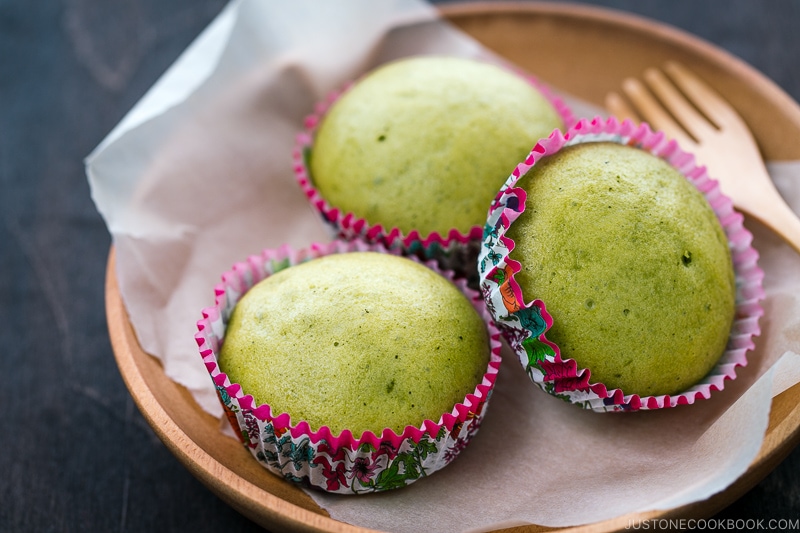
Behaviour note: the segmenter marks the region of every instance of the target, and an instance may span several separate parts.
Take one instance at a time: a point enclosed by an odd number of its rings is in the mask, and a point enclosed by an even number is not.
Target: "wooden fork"
[[[620,120],[628,118],[637,122],[643,120],[677,141],[681,148],[695,155],[697,163],[706,166],[710,176],[718,181],[722,190],[733,202],[736,207],[759,221],[779,235],[800,254],[800,219],[785,202],[771,180],[752,134],[738,113],[719,95],[683,66],[675,62],[667,62],[662,71],[654,68],[644,71],[644,82],[634,78],[627,78],[621,87],[625,97],[617,93],[607,94],[606,108]]]

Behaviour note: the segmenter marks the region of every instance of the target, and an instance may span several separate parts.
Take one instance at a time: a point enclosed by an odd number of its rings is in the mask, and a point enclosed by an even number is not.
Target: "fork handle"
[[[764,185],[756,190],[751,190],[745,195],[736,201],[737,206],[777,234],[787,242],[800,255],[800,218],[785,201],[770,178],[763,181]],[[763,172],[765,176],[769,176],[767,169],[762,163],[758,168],[754,168],[752,172]]]
[[[800,254],[800,219],[788,205],[780,197],[780,201],[775,201],[774,205],[769,211],[761,213],[757,218],[785,240],[796,252]]]

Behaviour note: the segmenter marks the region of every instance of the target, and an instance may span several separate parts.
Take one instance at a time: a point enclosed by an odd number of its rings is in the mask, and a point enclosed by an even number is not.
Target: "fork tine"
[[[675,140],[684,148],[694,146],[695,142],[692,138],[685,134],[683,129],[664,109],[642,82],[634,78],[628,78],[622,82],[623,91],[628,97],[642,118],[651,125],[654,129],[662,131]]]
[[[621,121],[627,119],[628,119],[636,123],[641,122],[641,118],[639,116],[622,96],[615,92],[611,92],[606,95],[605,106],[611,113]]]
[[[731,106],[717,93],[680,63],[673,61],[669,61],[664,65],[664,69],[684,94],[696,104],[700,111],[719,127],[739,122],[738,116]]]
[[[661,70],[650,68],[644,72],[644,77],[648,85],[662,103],[683,127],[686,132],[695,139],[701,139],[714,131],[714,125],[710,123],[706,117],[699,112],[673,84]]]

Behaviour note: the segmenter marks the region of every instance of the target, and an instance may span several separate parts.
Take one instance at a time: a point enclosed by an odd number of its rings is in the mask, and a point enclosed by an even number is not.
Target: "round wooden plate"
[[[761,145],[766,159],[800,160],[800,107],[773,83],[752,68],[714,46],[682,32],[645,19],[613,11],[576,5],[474,3],[442,7],[444,17],[491,49],[554,86],[601,107],[605,93],[618,88],[624,77],[640,75],[648,66],[659,65],[668,59],[678,60],[700,74],[739,110]],[[141,412],[167,447],[200,480],[228,504],[267,529],[312,532],[364,532],[369,530],[332,520],[306,493],[264,470],[235,439],[221,435],[218,421],[201,410],[187,391],[165,376],[157,359],[142,351],[126,312],[116,279],[115,255],[112,249],[109,257],[106,286],[106,311],[113,349],[122,377]],[[756,484],[800,442],[800,384],[773,399],[769,427],[759,454],[747,472],[726,490],[710,499],[668,511],[631,515],[561,531],[600,532],[622,530],[634,519],[708,517],[731,503]],[[543,531],[549,528],[529,526],[502,530],[508,532]]]

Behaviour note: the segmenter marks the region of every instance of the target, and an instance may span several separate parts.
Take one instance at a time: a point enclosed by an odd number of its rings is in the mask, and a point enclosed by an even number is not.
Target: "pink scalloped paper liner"
[[[525,160],[517,166],[492,203],[484,232],[478,267],[482,291],[487,307],[533,382],[542,389],[567,401],[598,412],[649,410],[693,403],[709,397],[713,391],[723,390],[725,381],[736,379],[736,368],[747,364],[746,353],[754,347],[753,337],[760,334],[759,318],[764,312],[759,302],[764,298],[763,272],[757,265],[758,253],[751,245],[753,236],[742,226],[743,216],[734,210],[731,200],[722,194],[717,182],[709,177],[705,168],[695,165],[694,156],[681,150],[675,141],[669,139],[661,132],[653,132],[647,124],[636,125],[627,120],[621,123],[614,117],[605,120],[599,117],[592,120],[582,119],[564,134],[556,130],[548,138],[540,140]],[[505,232],[525,209],[526,192],[515,185],[540,159],[575,143],[608,141],[642,148],[664,159],[685,176],[704,194],[724,228],[729,241],[736,278],[736,313],[727,348],[718,363],[702,381],[680,394],[642,397],[634,394],[627,395],[620,389],[608,390],[603,383],[590,382],[589,372],[581,368],[571,359],[561,359],[559,348],[547,339],[545,333],[552,324],[552,317],[547,313],[545,304],[538,299],[528,303],[514,277],[522,267],[508,255],[515,245]],[[543,356],[538,366],[529,364],[525,346]]]
[[[493,323],[478,292],[468,288],[465,279],[454,279],[452,272],[440,271],[432,261],[424,264],[450,279],[467,296],[484,319],[489,330],[491,347],[490,361],[481,383],[448,413],[444,413],[438,421],[426,420],[418,427],[407,426],[400,436],[387,427],[380,436],[367,431],[357,440],[348,429],[336,436],[326,426],[314,431],[306,421],[293,422],[287,413],[272,414],[269,405],[259,405],[219,369],[217,358],[231,312],[243,294],[259,281],[280,270],[325,255],[358,251],[391,252],[381,245],[372,245],[358,241],[334,241],[327,244],[318,244],[296,251],[287,246],[263,252],[235,265],[222,276],[222,282],[215,287],[215,305],[203,310],[195,337],[201,356],[212,379],[228,420],[241,441],[262,466],[288,480],[334,493],[355,494],[383,491],[404,486],[449,464],[469,442],[479,429],[493,389],[500,363],[500,333]]]
[[[465,233],[453,228],[445,236],[435,232],[424,236],[415,230],[406,235],[397,228],[385,228],[379,224],[369,224],[364,218],[342,211],[328,203],[314,186],[307,163],[307,156],[312,147],[316,129],[331,106],[352,86],[352,81],[342,89],[333,92],[315,106],[313,113],[305,118],[303,131],[297,135],[292,155],[294,172],[297,181],[312,206],[329,228],[334,238],[345,240],[359,239],[365,242],[382,244],[391,250],[398,250],[405,255],[416,255],[425,260],[436,259],[442,268],[455,271],[459,275],[471,275],[464,266],[474,264],[482,236],[482,226],[476,225]],[[554,94],[550,88],[534,76],[506,66],[526,80],[542,94],[556,110],[568,128],[576,122],[573,112],[561,98]]]

